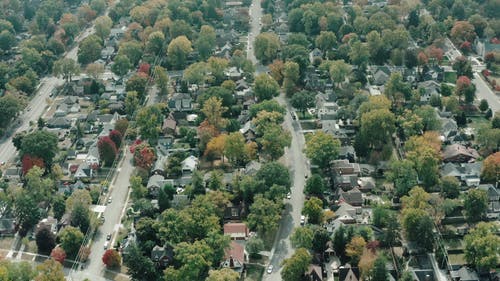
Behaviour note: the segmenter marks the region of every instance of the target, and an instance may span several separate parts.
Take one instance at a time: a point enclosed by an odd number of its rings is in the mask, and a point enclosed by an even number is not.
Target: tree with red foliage
[[[104,254],[102,258],[103,263],[109,268],[112,268],[120,266],[121,262],[121,257],[117,250],[112,249],[108,249]]]
[[[31,155],[25,154],[22,158],[22,171],[23,175],[26,175],[29,170],[35,166],[37,166],[41,168],[43,170],[45,170],[45,165],[43,159],[38,157],[32,157]]]
[[[464,76],[460,76],[457,80],[456,85],[455,92],[459,99],[463,96],[465,97],[465,102],[470,103],[474,100],[475,94],[475,87],[471,82],[471,81],[468,77]]]
[[[114,142],[117,148],[120,148],[122,140],[122,134],[117,130],[112,130],[109,134],[109,138]]]
[[[488,67],[491,66],[492,63],[495,62],[495,54],[493,52],[489,52],[487,53],[486,53],[484,57],[484,61],[485,61]]]
[[[131,145],[129,149],[130,151],[130,153],[134,154],[137,146],[141,144],[142,142],[142,140],[138,139],[137,140],[136,139],[132,145]]]
[[[115,144],[108,135],[100,138],[97,144],[99,153],[100,160],[104,162],[104,166],[110,167],[113,163],[116,158],[117,154],[117,149]]]
[[[374,240],[372,241],[371,241],[366,244],[366,248],[370,250],[371,251],[373,252],[371,253],[375,253],[376,251],[380,246],[380,242],[378,240]]]
[[[135,147],[134,156],[134,162],[136,166],[146,170],[149,171],[152,167],[156,159],[156,156],[153,148],[147,143],[141,143]]]
[[[144,73],[148,75],[149,75],[150,68],[150,64],[146,63],[141,63],[138,69],[139,74],[140,73]]]
[[[463,42],[460,46],[460,50],[465,53],[467,54],[472,50],[472,46],[470,42],[468,41]]]
[[[460,44],[464,42],[465,41],[473,42],[476,37],[475,29],[474,26],[467,21],[456,21],[454,24],[453,28],[451,29],[450,36],[452,40],[456,43]]]
[[[437,62],[439,65],[442,61],[444,57],[444,53],[443,49],[440,48],[433,45],[430,46],[426,49],[428,56],[429,57],[433,59],[433,61],[437,61]]]
[[[57,247],[53,249],[50,255],[51,257],[52,258],[62,264],[64,263],[66,256],[66,254],[64,250],[60,247]]]

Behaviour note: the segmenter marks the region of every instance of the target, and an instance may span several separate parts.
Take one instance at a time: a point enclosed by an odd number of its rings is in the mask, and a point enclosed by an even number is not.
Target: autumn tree
[[[120,148],[121,146],[122,138],[123,138],[121,133],[117,130],[112,130],[109,134],[109,138],[112,140],[116,147],[116,148]]]
[[[322,222],[323,218],[323,204],[322,200],[316,197],[311,197],[311,198],[306,201],[305,200],[303,211],[302,209],[302,214],[306,216],[308,218],[308,222],[312,224],[319,224]]]
[[[283,267],[281,273],[281,279],[289,281],[300,281],[305,273],[310,263],[312,258],[307,249],[299,248],[295,252],[290,258],[284,260],[282,264]]]
[[[121,264],[121,257],[119,253],[114,249],[110,249],[106,250],[102,258],[103,263],[107,266],[105,267],[112,268],[119,267]]]
[[[464,42],[464,41],[473,42],[476,37],[475,29],[474,26],[467,21],[456,21],[453,26],[451,30],[450,35],[451,39],[457,44],[460,44]]]
[[[64,250],[60,247],[56,247],[51,251],[50,256],[51,258],[60,263],[63,264],[66,258],[66,254]]]
[[[223,269],[215,270],[210,270],[207,278],[206,281],[236,281],[240,279],[240,274],[237,272],[229,268],[221,268]]]
[[[481,175],[482,179],[489,182],[493,182],[497,181],[498,182],[500,174],[500,152],[497,152],[490,155],[484,160]]]
[[[338,156],[339,151],[340,147],[340,141],[336,139],[331,135],[325,133],[321,131],[319,131],[307,138],[305,151],[307,158],[311,159],[312,163],[318,165],[322,169],[327,168],[333,160],[335,160]]]
[[[422,183],[425,187],[429,188],[437,184],[439,179],[438,177],[439,165],[441,161],[440,151],[441,147],[441,142],[437,133],[433,132],[426,132],[424,135],[411,137],[407,142],[405,146],[407,153],[407,159],[412,162]]]
[[[91,63],[86,66],[85,71],[92,79],[96,80],[104,73],[105,67],[104,69],[104,64],[98,63]]]
[[[207,144],[204,155],[210,160],[211,160],[213,164],[213,161],[219,158],[221,158],[223,163],[224,161],[224,155],[226,140],[227,135],[226,134],[222,134],[220,135],[215,137],[210,140]]]
[[[378,150],[382,148],[385,144],[390,143],[390,140],[395,130],[395,118],[394,114],[387,109],[376,109],[368,112],[362,115],[361,120],[361,128],[360,132],[367,142],[370,148]]]
[[[112,165],[115,160],[117,156],[118,151],[117,150],[116,145],[111,139],[109,136],[104,136],[99,139],[97,144],[99,153],[99,157],[102,162],[105,163],[102,165],[109,167]]]
[[[255,79],[254,92],[256,96],[260,101],[272,99],[274,97],[278,96],[279,92],[279,86],[277,82],[271,77],[267,74],[263,73],[258,75]]]
[[[38,274],[34,279],[36,281],[65,281],[66,279],[64,274],[63,267],[61,264],[53,259],[49,259],[37,266]]]
[[[150,171],[154,164],[156,159],[156,155],[154,149],[148,144],[144,142],[136,146],[134,153],[134,162],[135,166],[143,169],[147,171]]]
[[[167,55],[170,59],[170,63],[174,69],[180,69],[184,68],[188,54],[193,50],[191,45],[191,41],[185,36],[179,36],[172,40],[168,46],[167,51]]]
[[[202,110],[201,110],[204,114],[209,124],[213,126],[219,130],[224,127],[226,121],[222,116],[227,109],[226,107],[222,106],[222,101],[220,98],[216,97],[210,97],[204,104]]]
[[[456,82],[455,93],[459,98],[459,101],[463,96],[466,103],[471,103],[474,101],[476,88],[475,88],[474,84],[472,84],[470,79],[468,77],[464,76],[459,76]]]
[[[366,245],[366,241],[360,236],[354,236],[351,240],[346,246],[346,255],[351,258],[351,263],[354,264],[358,264],[359,260],[363,253],[364,249]]]

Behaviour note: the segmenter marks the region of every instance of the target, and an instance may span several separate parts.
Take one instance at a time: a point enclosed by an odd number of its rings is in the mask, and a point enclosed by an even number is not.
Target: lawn
[[[485,118],[480,116],[479,117],[473,116],[475,117],[468,117],[472,122],[468,124],[468,126],[477,130],[479,128],[484,125],[486,125],[490,123],[490,121]]]
[[[247,266],[247,271],[246,276],[244,280],[247,281],[261,281],[265,269],[263,266],[251,264]]]
[[[465,254],[450,254],[448,255],[450,264],[455,265],[461,264],[465,264],[466,262],[465,258]]]
[[[457,76],[456,72],[445,72],[444,75],[444,80],[445,82],[455,84],[457,77]]]
[[[300,122],[302,130],[313,130],[317,129],[317,126],[315,121],[302,121]]]

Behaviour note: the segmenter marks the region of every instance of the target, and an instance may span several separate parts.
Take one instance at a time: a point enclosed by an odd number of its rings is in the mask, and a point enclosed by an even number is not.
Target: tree
[[[146,256],[144,256],[140,249],[136,245],[132,245],[128,250],[128,254],[125,259],[124,262],[128,269],[128,273],[132,278],[132,280],[137,281],[158,280],[159,277],[154,264],[150,258]]]
[[[438,134],[434,132],[426,132],[424,135],[411,137],[407,142],[405,146],[407,153],[407,159],[412,162],[415,169],[422,183],[425,187],[429,188],[437,184],[439,179],[438,177],[439,165],[441,160],[440,151],[441,143]]]
[[[351,263],[354,264],[358,264],[360,258],[363,253],[363,249],[364,249],[366,245],[366,241],[360,236],[354,236],[351,240],[346,246],[346,255],[351,258]]]
[[[270,124],[268,128],[264,132],[261,138],[258,139],[258,143],[262,146],[262,153],[268,158],[272,160],[276,160],[284,154],[284,148],[291,145],[291,137],[290,132],[286,131],[279,125],[274,124]]]
[[[312,247],[313,240],[314,236],[314,233],[312,229],[305,227],[297,227],[299,228],[295,228],[293,233],[291,237],[290,238],[291,243],[294,248],[300,248],[311,249]]]
[[[66,258],[66,254],[64,250],[60,247],[56,247],[51,251],[50,256],[51,258],[60,263],[63,264]]]
[[[0,112],[3,112],[0,116],[0,128],[5,128],[14,118],[22,108],[23,106],[24,101],[18,97],[14,95],[10,94],[5,94],[4,96],[0,97]]]
[[[55,196],[52,200],[52,210],[56,219],[60,220],[65,213],[66,208],[65,201],[64,197],[59,195],[57,196]]]
[[[474,222],[479,221],[485,217],[488,209],[488,196],[485,190],[473,189],[469,190],[464,200],[464,207],[466,216],[469,222]]]
[[[488,100],[482,99],[481,100],[479,106],[480,111],[483,112],[484,112],[489,109],[489,105],[487,101]]]
[[[340,141],[336,139],[332,136],[325,133],[321,131],[314,134],[307,139],[306,144],[305,152],[307,157],[311,159],[312,163],[318,165],[322,169],[329,167],[330,163],[338,157],[340,146]]]
[[[114,249],[107,249],[102,258],[103,263],[109,268],[113,268],[118,267],[121,265],[121,257],[119,253]]]
[[[254,44],[254,50],[256,58],[263,64],[267,64],[273,60],[277,57],[278,51],[280,48],[280,43],[279,39],[276,34],[267,32],[258,34],[255,39]]]
[[[460,193],[460,181],[456,178],[452,176],[446,176],[441,179],[441,194],[442,192],[444,198],[448,198],[453,199],[458,198],[458,197]]]
[[[245,246],[245,249],[249,254],[251,258],[255,258],[258,257],[259,253],[264,250],[265,246],[263,241],[261,238],[254,236],[250,238],[249,238]]]
[[[388,279],[388,274],[389,274],[387,270],[386,265],[387,262],[384,256],[380,256],[375,260],[373,270],[371,276],[372,276],[371,280],[374,281],[384,281]]]
[[[369,58],[369,51],[367,45],[362,43],[359,41],[355,41],[354,43],[350,44],[350,50],[348,54],[351,63],[357,66],[362,69],[364,69],[365,68]]]
[[[251,118],[252,118],[256,117],[259,112],[263,111],[272,112],[276,112],[280,113],[284,115],[286,111],[285,107],[281,106],[277,101],[273,100],[265,100],[263,101],[250,106],[249,113]]]
[[[191,41],[185,36],[179,36],[172,40],[168,46],[167,51],[167,55],[170,59],[170,62],[174,69],[180,69],[184,68],[186,62],[187,56],[192,50]]]
[[[74,258],[78,253],[81,245],[83,241],[84,237],[83,233],[77,228],[71,226],[67,226],[67,227],[63,229],[59,235],[60,244],[69,257]]]
[[[281,212],[282,204],[265,198],[261,194],[257,194],[254,199],[254,203],[250,207],[250,213],[248,216],[248,225],[250,229],[255,229],[261,235],[265,237],[271,233],[278,228],[278,223],[281,216]]]
[[[78,203],[76,204],[75,204],[71,213],[71,225],[75,227],[78,227],[82,233],[86,233],[90,225],[90,212],[87,206],[82,205],[84,204]]]
[[[308,217],[308,222],[312,224],[319,224],[322,222],[323,218],[323,204],[322,200],[316,197],[311,197],[309,200],[305,201],[303,211],[302,209],[302,214]]]
[[[203,60],[207,59],[209,57],[215,46],[216,40],[216,34],[214,28],[208,25],[202,25],[200,31],[198,38],[195,43],[195,47]]]
[[[322,196],[324,191],[325,191],[325,184],[322,178],[319,174],[313,174],[312,176],[307,179],[305,187],[305,193],[311,195],[318,197]]]
[[[97,80],[103,74],[105,69],[103,64],[99,63],[90,63],[92,64],[88,64],[85,70],[86,72],[92,79]]]
[[[143,54],[143,48],[142,50],[143,45],[142,43],[134,40],[130,41],[126,41],[121,43],[117,55],[121,55],[127,57],[130,61],[133,67],[134,66],[138,64]]]
[[[90,35],[81,41],[78,51],[78,60],[81,64],[85,65],[94,61],[100,58],[100,55],[102,47],[102,42],[100,38],[96,35]]]
[[[109,137],[113,142],[115,145],[117,149],[121,147],[122,138],[123,138],[122,134],[118,130],[114,129],[109,133]]]
[[[289,189],[291,185],[291,180],[288,168],[278,162],[274,161],[272,162],[268,162],[263,165],[259,170],[256,175],[257,178],[262,181],[267,188],[269,188],[274,185],[279,185]]]
[[[21,228],[21,232],[22,236],[26,235],[26,232],[37,223],[41,216],[40,212],[37,206],[37,203],[31,195],[26,192],[21,192],[15,196],[14,201],[14,214],[17,219],[17,221]]]
[[[90,207],[90,204],[92,204],[92,197],[90,197],[90,194],[88,190],[84,189],[76,189],[71,195],[67,200],[66,198],[66,211],[71,214],[76,206],[79,205],[85,206],[86,208]]]
[[[54,134],[50,132],[44,130],[40,130],[26,135],[22,138],[20,149],[22,155],[28,154],[33,157],[38,157],[43,159],[46,167],[50,167],[54,158],[58,151],[58,137]]]
[[[496,153],[490,155],[484,160],[481,175],[482,179],[483,179],[488,182],[493,182],[498,181],[500,174],[500,152],[496,152]]]
[[[114,62],[111,68],[112,72],[114,73],[120,77],[122,77],[127,74],[132,67],[132,65],[129,58],[124,55],[118,55],[114,58]]]
[[[103,40],[107,38],[109,36],[113,22],[107,15],[105,15],[97,18],[94,22],[94,26],[96,35]]]
[[[278,96],[279,92],[279,86],[277,82],[271,77],[268,75],[264,73],[258,75],[255,79],[254,92],[256,96],[260,101],[272,99],[274,97]]]
[[[299,91],[301,92],[296,92],[292,97],[290,101],[293,107],[301,111],[303,116],[305,116],[305,113],[307,109],[315,106],[315,99],[314,94],[308,91]]]
[[[39,228],[38,229],[35,236],[38,252],[39,254],[46,255],[50,254],[50,253],[55,246],[56,245],[55,240],[55,236],[52,232],[49,227],[45,226],[43,226]]]
[[[496,267],[499,262],[498,252],[500,251],[500,237],[496,234],[498,231],[498,227],[491,223],[480,222],[464,238],[465,244],[465,250],[464,248],[466,262],[472,265],[479,269],[488,270]]]
[[[144,142],[136,146],[134,152],[134,162],[135,166],[143,169],[147,171],[150,171],[154,164],[157,158],[154,150],[149,144]]]
[[[99,157],[104,164],[102,165],[109,167],[113,164],[117,156],[118,150],[117,152],[116,144],[111,140],[109,136],[104,136],[99,139],[97,144],[99,153]]]
[[[52,192],[54,188],[54,182],[49,178],[43,178],[44,171],[37,166],[33,166],[25,175],[25,181],[26,183],[25,188],[36,201],[39,202],[49,199]]]
[[[157,86],[159,89],[159,94],[162,96],[167,96],[168,94],[169,81],[169,77],[167,73],[166,74],[166,69],[160,66],[155,66],[154,71],[155,78],[155,82]]]
[[[58,262],[53,259],[48,259],[43,263],[37,266],[38,274],[34,279],[36,281],[65,281],[66,279],[64,274],[62,265]]]
[[[8,30],[4,30],[0,32],[0,49],[2,49],[5,53],[5,51],[9,51],[14,45],[16,40],[15,36],[10,32]]]
[[[300,68],[299,64],[293,61],[288,61],[284,64],[283,69],[283,86],[287,95],[291,95],[295,90],[296,85],[300,77]]]
[[[471,42],[473,42],[476,37],[475,29],[473,25],[466,21],[456,21],[453,26],[451,30],[450,35],[451,39],[457,44],[460,44],[466,41]]]
[[[351,71],[351,66],[348,64],[343,61],[345,60],[337,60],[332,62],[329,71],[330,76],[333,81],[336,82],[340,88],[342,84],[345,80],[347,76]]]
[[[310,263],[312,258],[310,254],[308,253],[307,249],[299,248],[295,252],[290,258],[284,260],[282,269],[281,274],[281,279],[289,281],[298,281],[302,280],[302,278],[308,267]]]
[[[160,104],[153,104],[155,105],[148,106],[141,108],[137,114],[136,121],[136,125],[142,138],[148,140],[152,143],[156,143],[157,140],[161,131],[161,126],[163,119],[162,108]]]
[[[417,246],[424,248],[426,250],[432,250],[433,246],[433,222],[430,216],[423,209],[408,208],[403,211],[402,225],[405,231],[406,238],[410,241],[415,242]]]
[[[315,41],[316,47],[317,47],[324,52],[326,52],[332,49],[335,45],[337,41],[336,34],[330,31],[321,31],[319,35],[316,37]]]
[[[222,106],[222,101],[220,98],[216,97],[210,97],[204,104],[202,110],[202,111],[206,117],[209,125],[211,125],[218,129],[219,129],[223,128],[226,122],[226,120],[221,116],[227,111],[227,107]]]
[[[460,76],[457,80],[455,89],[455,93],[459,98],[459,99],[463,96],[465,100],[466,103],[471,103],[474,101],[475,95],[475,91],[476,89],[474,85],[468,77],[464,76]]]
[[[364,248],[363,253],[359,259],[358,267],[359,267],[361,274],[361,278],[363,278],[363,280],[367,280],[371,277],[374,264],[374,263],[376,259],[376,253],[370,249]]]
[[[220,158],[223,162],[224,156],[223,154],[225,150],[226,134],[223,134],[218,136],[211,139],[207,144],[204,155],[212,162]]]
[[[457,72],[457,76],[459,77],[461,76],[465,76],[472,80],[473,76],[473,75],[471,63],[467,58],[463,56],[458,56],[455,60],[452,65],[452,68]]]
[[[244,165],[249,160],[250,156],[246,154],[245,147],[245,139],[243,135],[239,132],[233,132],[226,136],[225,139],[224,150],[224,154],[233,165],[238,166]]]
[[[239,280],[240,276],[237,272],[229,268],[221,268],[223,269],[215,270],[211,270],[209,271],[209,275],[206,280],[207,281],[235,281]]]

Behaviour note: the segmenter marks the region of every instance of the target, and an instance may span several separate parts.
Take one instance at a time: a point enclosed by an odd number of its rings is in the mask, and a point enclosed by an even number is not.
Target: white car
[[[291,199],[291,193],[289,193],[291,192],[287,193],[286,197],[287,199]]]
[[[301,225],[303,226],[305,223],[305,216],[301,215],[300,224]]]
[[[112,197],[110,196],[108,199],[107,203],[108,202],[109,205],[112,201]]]
[[[273,267],[274,269],[273,265],[269,265],[267,269],[267,273],[270,274],[273,272]]]
[[[105,241],[104,246],[104,250],[107,250],[109,246],[109,241]]]

